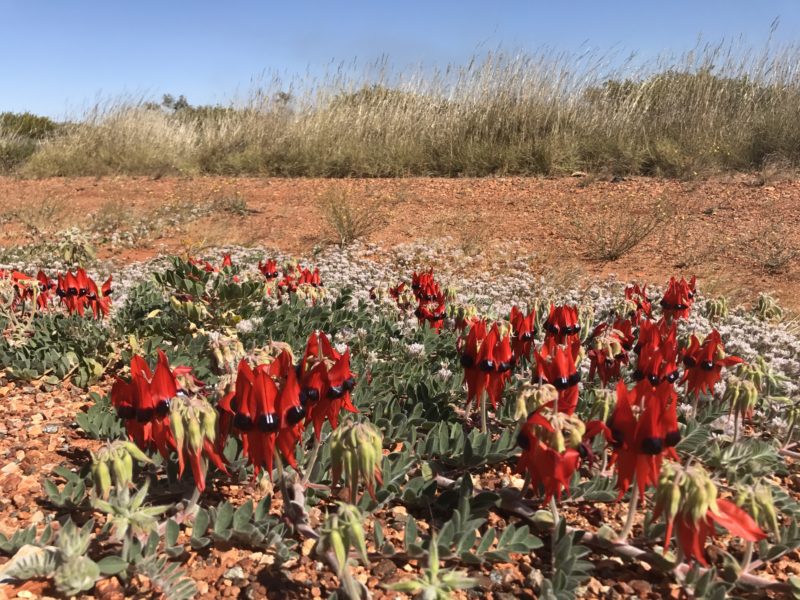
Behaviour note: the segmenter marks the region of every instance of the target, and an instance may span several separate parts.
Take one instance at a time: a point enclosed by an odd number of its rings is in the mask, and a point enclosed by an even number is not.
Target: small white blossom
[[[424,344],[419,343],[414,343],[408,345],[408,352],[413,355],[421,356],[424,355],[425,349]]]

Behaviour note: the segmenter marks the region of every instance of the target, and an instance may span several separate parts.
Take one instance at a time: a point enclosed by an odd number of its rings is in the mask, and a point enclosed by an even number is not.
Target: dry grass
[[[742,244],[742,249],[754,264],[765,272],[771,275],[786,273],[795,262],[800,259],[800,247],[794,241],[793,233],[787,226],[780,224],[771,224],[760,231],[754,236]]]
[[[60,198],[44,198],[38,201],[25,205],[13,212],[13,218],[20,222],[33,237],[45,233],[52,233],[65,225],[69,211],[67,202]]]
[[[330,231],[335,243],[342,247],[349,245],[358,240],[365,238],[380,225],[380,217],[375,202],[359,203],[349,194],[341,188],[330,188],[317,199],[317,205]]]
[[[581,247],[586,249],[586,259],[599,262],[613,262],[628,254],[656,230],[664,227],[672,217],[673,212],[670,206],[663,200],[651,201],[644,201],[637,199],[625,199],[606,203],[598,210],[585,212],[573,220],[570,235]]]
[[[546,54],[513,56],[495,54],[460,67],[394,73],[384,63],[366,71],[342,68],[320,78],[271,83],[235,107],[204,107],[170,111],[133,98],[107,103],[39,142],[18,172],[30,176],[127,173],[158,176],[170,173],[253,174],[288,176],[405,176],[409,175],[568,174],[578,170],[614,176],[636,173],[687,178],[723,170],[761,170],[766,162],[800,165],[800,47],[760,52],[730,44],[699,47],[685,54],[638,65],[631,61],[620,66],[608,56]],[[0,131],[0,149],[15,144]],[[275,93],[290,89],[290,96]]]

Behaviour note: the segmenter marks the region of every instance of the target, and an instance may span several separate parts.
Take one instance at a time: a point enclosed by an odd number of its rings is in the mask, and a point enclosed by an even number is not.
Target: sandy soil
[[[220,209],[190,221],[177,233],[165,228],[125,252],[101,247],[101,255],[126,260],[145,258],[161,251],[228,243],[269,245],[291,252],[306,252],[332,236],[318,207],[319,198],[342,192],[349,202],[375,216],[376,224],[366,240],[387,247],[409,241],[446,239],[472,254],[490,255],[510,246],[538,256],[531,272],[571,277],[616,274],[622,278],[662,282],[673,274],[696,274],[707,292],[732,294],[736,300],[748,301],[760,291],[773,291],[788,308],[800,308],[800,181],[757,182],[752,176],[742,175],[690,182],[636,178],[615,182],[588,177],[448,179],[428,178],[353,180],[249,178],[94,178],[23,180],[0,178],[0,217],[21,211],[47,216],[53,232],[74,225],[87,227],[97,215],[124,210],[127,217],[143,218],[166,205],[179,213],[194,204],[238,197],[247,203],[247,215],[233,214]],[[642,227],[658,209],[664,212],[652,234],[618,260],[603,262],[598,237],[618,238]],[[0,245],[20,244],[29,232],[15,218],[0,218]],[[769,259],[786,260],[774,274],[765,266]]]

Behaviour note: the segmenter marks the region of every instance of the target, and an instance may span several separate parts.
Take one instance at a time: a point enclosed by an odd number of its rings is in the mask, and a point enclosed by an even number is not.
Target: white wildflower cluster
[[[445,361],[440,362],[440,369],[436,372],[436,376],[443,381],[447,381],[453,376],[453,372],[449,369],[449,362]]]
[[[371,244],[356,243],[344,249],[330,246],[311,256],[299,257],[300,264],[319,269],[322,282],[328,293],[322,303],[334,302],[344,290],[349,290],[351,308],[366,307],[373,322],[392,309],[394,302],[385,293],[378,302],[371,299],[370,290],[374,288],[384,290],[403,281],[410,282],[412,272],[432,268],[443,287],[452,285],[458,290],[456,302],[463,305],[474,305],[483,316],[507,319],[511,305],[516,304],[526,311],[536,302],[545,307],[551,302],[593,306],[595,323],[613,316],[624,293],[625,283],[613,277],[600,282],[575,281],[571,289],[555,288],[542,273],[531,270],[544,262],[534,253],[525,253],[515,241],[499,245],[492,252],[491,259],[467,250],[454,240],[445,239],[437,242],[404,244],[385,250]],[[800,336],[784,325],[758,319],[749,307],[731,310],[729,316],[712,322],[699,311],[703,297],[702,292],[698,294],[698,303],[688,319],[679,323],[679,336],[684,343],[693,332],[702,337],[714,328],[719,330],[728,353],[751,362],[761,355],[782,382],[781,395],[796,399],[800,396]],[[148,261],[113,269],[111,264],[95,264],[90,275],[104,278],[109,272],[114,278],[112,311],[122,306],[131,289],[141,282],[152,278],[152,273],[170,267],[165,256]],[[256,267],[259,261],[275,259],[281,273],[291,257],[273,248],[224,247],[204,251],[201,257],[217,265],[224,253],[230,253],[233,263],[240,266],[242,278],[256,280],[263,277]],[[417,330],[419,325],[412,308],[406,313],[398,313],[398,336],[402,337]],[[34,273],[41,267],[50,272],[65,267],[56,263],[42,264],[17,260],[13,263],[0,265]],[[662,282],[648,282],[648,292],[657,315]],[[343,332],[337,339],[337,349],[356,338],[366,337],[366,332]],[[244,320],[238,326],[240,332],[246,333],[261,325],[255,320]],[[450,365],[441,365],[440,377],[450,372]],[[265,298],[268,303],[278,304],[279,299],[275,295]],[[714,393],[723,394],[725,377]],[[692,406],[682,404],[680,410],[686,415]],[[585,358],[580,370],[585,374],[588,363]],[[407,343],[394,337],[393,343]]]
[[[425,348],[424,344],[415,342],[408,345],[408,350],[409,354],[416,356],[423,356],[425,353]]]

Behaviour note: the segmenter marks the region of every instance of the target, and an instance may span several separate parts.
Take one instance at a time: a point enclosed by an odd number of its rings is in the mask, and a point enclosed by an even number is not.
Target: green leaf
[[[113,555],[105,557],[99,561],[97,563],[101,573],[105,575],[115,575],[127,570],[129,563],[120,557],[118,556]]]

